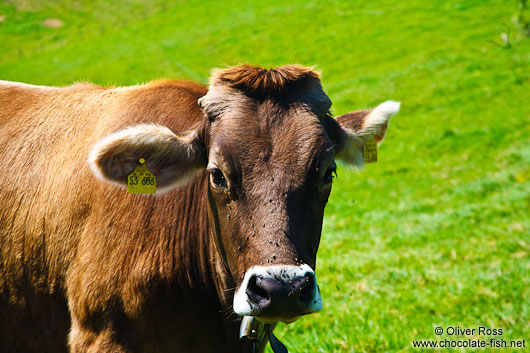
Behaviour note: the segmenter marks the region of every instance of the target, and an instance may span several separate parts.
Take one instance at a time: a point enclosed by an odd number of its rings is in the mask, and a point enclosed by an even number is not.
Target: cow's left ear
[[[334,119],[329,117],[326,125],[328,134],[335,145],[336,151],[336,158],[351,166],[362,168],[364,165],[364,156],[363,152],[365,143],[369,139],[374,138],[378,145],[383,139],[386,131],[388,127],[390,118],[398,112],[400,108],[400,103],[393,101],[386,101],[372,110],[361,110],[345,114]]]
[[[127,178],[135,169],[142,157],[148,169],[156,178],[157,193],[166,191],[188,182],[207,164],[207,159],[202,142],[200,138],[199,130],[193,130],[187,133],[177,135],[166,127],[154,124],[141,124],[131,126],[103,138],[96,143],[90,151],[88,161],[93,172],[101,180],[123,187],[127,187]]]

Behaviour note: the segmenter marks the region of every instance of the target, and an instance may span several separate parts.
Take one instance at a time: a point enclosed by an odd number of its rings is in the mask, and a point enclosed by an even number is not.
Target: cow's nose
[[[242,284],[234,297],[234,311],[241,315],[251,315],[263,317],[288,318],[312,313],[321,310],[322,304],[319,290],[316,281],[315,272],[307,265],[295,266],[279,265],[281,266],[253,267],[248,271]]]
[[[314,286],[316,285],[314,272],[307,272],[302,276],[298,276],[285,281],[275,278],[265,277],[261,275],[255,275],[250,278],[246,291],[247,296],[252,303],[263,312],[266,309],[279,313],[284,313],[292,311],[303,311],[310,305],[313,298]]]

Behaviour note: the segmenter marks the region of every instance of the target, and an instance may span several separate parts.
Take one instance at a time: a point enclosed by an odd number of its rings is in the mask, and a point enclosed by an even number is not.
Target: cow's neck
[[[193,296],[207,296],[209,307],[214,302],[218,303],[218,308],[201,320],[217,320],[219,330],[215,333],[224,337],[225,343],[230,352],[250,352],[246,346],[242,345],[239,340],[239,320],[234,320],[235,316],[232,310],[233,294],[235,284],[225,265],[223,257],[219,253],[216,243],[217,234],[215,224],[208,219],[208,173],[203,172],[196,178],[194,182],[185,189],[185,201],[190,203],[185,206],[187,211],[191,217],[187,218],[196,220],[191,224],[183,224],[179,236],[182,236],[183,246],[179,246],[180,253],[176,254],[177,258],[186,260],[184,265],[178,269],[178,286]],[[185,283],[185,288],[182,288],[182,283]]]
[[[227,264],[226,255],[220,243],[220,234],[219,217],[212,196],[210,188],[208,186],[207,195],[208,204],[206,205],[212,213],[208,223],[209,229],[209,256],[216,260],[211,263],[213,277],[220,302],[225,309],[231,309],[231,305],[233,300],[233,291],[235,284]]]
[[[218,250],[216,242],[217,237],[215,221],[211,223],[208,218],[208,173],[204,172],[199,174],[193,183],[186,188],[186,201],[190,203],[186,207],[190,217],[186,218],[196,220],[191,224],[186,224],[181,234],[183,245],[179,247],[180,254],[176,254],[176,258],[185,260],[184,266],[179,269],[179,283],[186,283],[190,290],[202,288],[211,295],[217,297],[223,310],[230,310],[232,301],[234,282],[225,265],[224,259]]]

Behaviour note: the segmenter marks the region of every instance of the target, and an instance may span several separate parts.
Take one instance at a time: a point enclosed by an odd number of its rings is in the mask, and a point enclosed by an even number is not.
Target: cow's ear
[[[364,146],[367,140],[374,138],[378,145],[383,139],[386,131],[388,127],[390,118],[398,112],[400,108],[400,103],[393,101],[386,101],[372,110],[361,110],[345,114],[327,122],[327,126],[328,134],[335,145],[336,151],[336,158],[342,161],[348,165],[360,168],[364,167]]]
[[[190,180],[202,169],[206,166],[207,160],[202,142],[197,129],[178,136],[166,127],[154,124],[140,124],[131,126],[103,138],[94,145],[90,151],[88,161],[94,174],[100,179],[127,188],[127,179],[129,174],[134,171],[140,158],[143,158],[148,169],[156,177],[157,193],[169,190],[176,186],[185,184]]]

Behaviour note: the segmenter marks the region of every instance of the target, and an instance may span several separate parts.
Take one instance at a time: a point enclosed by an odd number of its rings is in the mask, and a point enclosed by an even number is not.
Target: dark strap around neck
[[[274,353],[288,353],[288,351],[285,345],[281,342],[278,339],[273,333],[272,326],[269,324],[266,325],[266,330],[269,341],[272,349]]]

